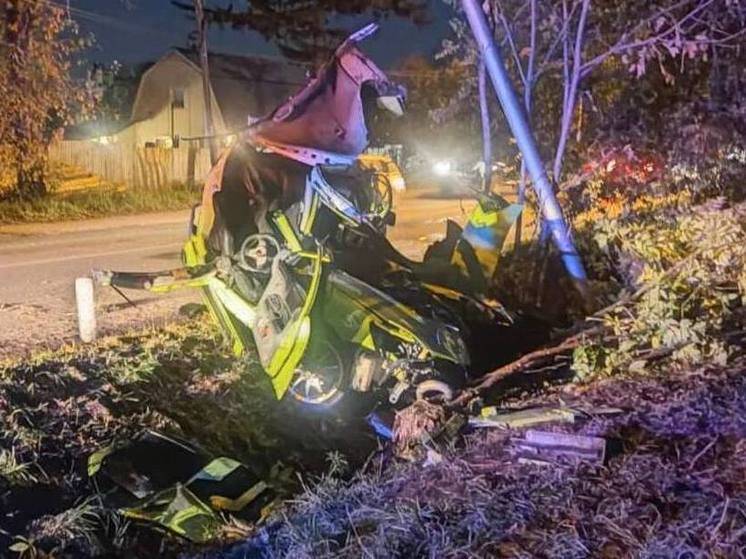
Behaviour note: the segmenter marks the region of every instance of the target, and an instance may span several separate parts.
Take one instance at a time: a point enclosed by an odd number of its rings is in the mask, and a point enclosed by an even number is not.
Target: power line
[[[136,34],[149,36],[153,33],[164,34],[163,29],[137,24],[128,23],[106,15],[61,3],[53,0],[39,0],[44,3],[65,10],[81,19],[94,23],[107,25]],[[403,78],[410,77],[446,77],[442,71],[434,70],[411,71],[391,69],[384,72],[388,75]],[[290,63],[311,69],[316,69],[312,63],[291,60],[281,56],[264,54],[260,55],[235,55],[239,56],[248,56],[270,60],[287,64]],[[184,34],[171,30],[166,32],[167,35],[184,39]]]
[[[139,35],[146,35],[150,36],[154,33],[161,35],[165,34],[174,37],[185,38],[182,33],[171,30],[166,30],[139,24],[134,24],[109,16],[92,11],[72,6],[64,5],[52,0],[40,0],[42,3],[62,9],[80,19],[93,23],[105,25],[113,27]]]

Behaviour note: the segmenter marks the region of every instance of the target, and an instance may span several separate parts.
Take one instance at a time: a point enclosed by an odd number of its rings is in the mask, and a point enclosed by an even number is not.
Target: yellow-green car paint
[[[311,263],[310,281],[305,300],[297,319],[290,327],[265,369],[271,380],[277,399],[281,399],[289,388],[292,378],[306,351],[311,337],[311,323],[310,314],[318,294],[324,262],[329,262],[329,258],[320,252],[304,251],[300,240],[285,214],[279,211],[271,214],[270,221],[285,242],[286,248],[301,258],[309,259]],[[233,353],[237,356],[244,355],[253,342],[239,326],[243,325],[250,330],[256,319],[256,307],[242,298],[214,272],[166,286],[153,286],[153,290],[165,291],[178,287],[198,287],[202,289],[204,301],[214,321],[220,325],[231,341]],[[214,224],[215,216],[212,198],[222,184],[222,175],[227,157],[226,151],[211,172],[206,181],[200,214],[195,223],[191,224],[191,233],[183,249],[183,261],[188,268],[206,265],[208,256],[206,241]],[[413,329],[397,320],[392,320],[380,317],[363,301],[357,300],[358,305],[365,311],[366,316],[352,340],[370,349],[374,348],[370,325],[375,324],[395,337],[409,343],[417,343],[423,348],[430,345],[419,339]],[[417,312],[398,302],[392,302],[394,309],[404,321],[417,319]],[[496,224],[487,212],[473,214],[473,226],[494,228]],[[317,211],[311,211],[300,228],[302,235],[312,230]],[[366,285],[371,290],[368,294],[372,300],[380,301],[380,293]],[[440,355],[437,349],[433,347],[433,356],[449,358],[446,354]],[[314,200],[313,210],[318,209],[318,200]]]
[[[497,268],[500,253],[512,225],[523,210],[523,206],[519,204],[510,204],[500,208],[491,207],[479,201],[470,215],[462,234],[462,239],[469,243],[473,249],[478,262],[486,279],[492,278]],[[456,251],[453,256],[452,263],[465,270],[466,266],[460,253]]]

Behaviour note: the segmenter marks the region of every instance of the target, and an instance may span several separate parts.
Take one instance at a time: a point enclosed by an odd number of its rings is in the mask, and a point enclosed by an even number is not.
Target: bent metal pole
[[[568,227],[545,170],[530,126],[516,95],[499,50],[492,37],[483,11],[478,0],[462,0],[462,5],[475,38],[478,44],[481,55],[509,125],[524,159],[535,189],[543,217],[556,247],[560,251],[565,267],[584,298],[586,297],[587,281],[585,270],[575,247]]]

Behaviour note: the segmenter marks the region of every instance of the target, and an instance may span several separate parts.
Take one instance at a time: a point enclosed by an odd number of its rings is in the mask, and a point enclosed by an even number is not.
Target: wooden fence
[[[85,170],[106,180],[132,186],[151,188],[159,188],[174,182],[190,184],[203,181],[210,169],[209,149],[185,141],[179,148],[151,147],[136,147],[132,144],[121,142],[106,144],[90,141],[75,141],[59,141],[50,150],[50,158]]]

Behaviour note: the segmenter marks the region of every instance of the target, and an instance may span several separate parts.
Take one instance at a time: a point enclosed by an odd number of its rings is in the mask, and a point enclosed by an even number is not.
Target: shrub
[[[668,365],[692,366],[705,362],[725,363],[733,349],[728,342],[728,333],[737,317],[734,312],[746,303],[746,203],[728,207],[723,198],[701,205],[681,204],[681,198],[674,197],[675,203],[662,204],[656,199],[649,206],[614,217],[596,220],[582,235],[585,254],[591,254],[595,272],[605,269],[620,289],[620,302],[602,316],[609,333],[601,339],[591,340],[575,350],[573,367],[578,376],[586,378],[596,374],[610,374],[624,370],[643,371],[665,357]]]

